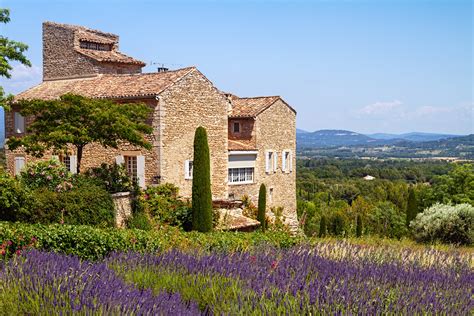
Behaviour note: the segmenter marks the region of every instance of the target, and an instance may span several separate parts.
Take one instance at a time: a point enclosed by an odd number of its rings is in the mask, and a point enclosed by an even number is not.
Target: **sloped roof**
[[[118,51],[105,51],[85,49],[76,49],[76,51],[86,56],[94,59],[100,62],[110,62],[119,63],[134,64],[143,66],[146,64],[139,60],[133,58],[122,53]]]
[[[95,98],[108,98],[112,99],[116,98],[135,97],[153,96],[160,93],[192,72],[198,70],[194,67],[189,67],[172,71],[156,73],[136,74],[104,74],[89,78],[44,81],[40,84],[21,93],[16,96],[14,100],[29,99],[42,99],[46,100],[57,99],[62,95],[68,93],[73,93]]]
[[[278,100],[280,100],[286,105],[295,113],[297,112],[279,96],[267,96],[255,97],[241,98],[231,95],[232,105],[232,112],[229,116],[232,118],[245,117],[255,117],[261,113],[273,104]]]
[[[253,139],[239,139],[237,140],[233,139],[229,139],[228,142],[228,150],[231,151],[248,151],[257,150],[256,147],[255,140]]]

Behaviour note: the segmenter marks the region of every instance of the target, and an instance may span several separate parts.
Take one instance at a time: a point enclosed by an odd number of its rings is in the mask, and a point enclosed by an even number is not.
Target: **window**
[[[14,112],[14,124],[15,132],[18,133],[24,133],[25,129],[25,121],[23,116],[18,112]]]
[[[136,156],[124,156],[124,160],[126,169],[128,174],[133,181],[137,181],[138,177],[137,158]]]
[[[191,160],[186,160],[185,163],[185,179],[192,179],[193,177],[193,161]]]
[[[282,154],[282,171],[287,173],[292,171],[292,158],[291,151],[283,151]]]
[[[234,122],[233,125],[233,133],[240,133],[240,123],[238,122]]]
[[[25,158],[23,157],[15,157],[14,162],[15,160],[15,175],[19,175],[21,171],[24,167],[25,163]]]
[[[71,157],[69,156],[62,156],[61,162],[64,164],[67,169],[67,170],[71,170]]]
[[[266,154],[266,173],[269,173],[274,172],[277,170],[278,162],[278,154],[275,152],[271,151],[267,151]]]
[[[228,182],[231,183],[238,184],[253,183],[254,175],[254,168],[229,168],[228,171]]]
[[[102,51],[110,51],[111,49],[111,45],[109,44],[96,43],[92,42],[85,41],[81,41],[80,44],[80,48],[85,49],[97,50]]]

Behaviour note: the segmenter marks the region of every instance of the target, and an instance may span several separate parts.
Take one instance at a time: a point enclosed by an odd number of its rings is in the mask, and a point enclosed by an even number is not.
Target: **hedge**
[[[185,232],[173,227],[165,227],[159,230],[145,231],[137,229],[127,229],[99,228],[81,225],[82,226],[54,224],[48,225],[4,222],[0,222],[0,257],[7,257],[31,247],[38,249],[76,255],[84,259],[93,260],[99,259],[114,251],[126,251],[131,250],[141,252],[165,251],[173,248],[188,251],[221,251],[230,252],[250,250],[263,245],[268,245],[280,248],[288,248],[300,242],[300,237],[292,237],[284,232],[274,232],[270,231],[266,233],[214,232],[209,233]]]

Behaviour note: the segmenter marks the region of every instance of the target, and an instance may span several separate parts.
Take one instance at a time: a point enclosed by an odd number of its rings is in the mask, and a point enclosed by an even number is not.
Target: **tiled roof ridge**
[[[262,96],[246,97],[237,97],[237,99],[254,99],[271,98],[281,98],[281,96],[277,95],[274,95],[270,96]]]
[[[88,28],[80,25],[67,24],[63,23],[59,23],[51,21],[46,21],[42,24],[47,24],[55,26],[58,26],[70,29],[77,31],[84,31],[94,33],[97,35],[102,36],[106,36],[119,37],[117,34],[105,32],[100,30]]]

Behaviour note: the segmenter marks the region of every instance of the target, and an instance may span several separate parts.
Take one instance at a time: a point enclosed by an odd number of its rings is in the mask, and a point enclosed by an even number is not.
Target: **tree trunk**
[[[78,145],[76,146],[77,150],[77,169],[76,171],[78,175],[80,172],[82,158],[84,145]]]

